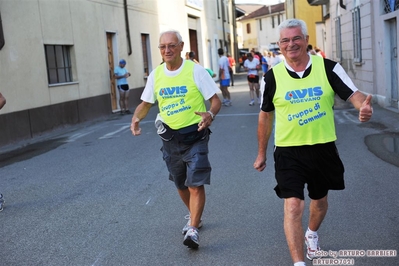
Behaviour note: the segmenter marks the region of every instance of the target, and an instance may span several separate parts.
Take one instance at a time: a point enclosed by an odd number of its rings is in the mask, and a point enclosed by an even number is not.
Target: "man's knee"
[[[328,201],[327,196],[324,197],[320,199],[316,199],[318,200],[311,199],[311,203],[312,207],[316,209],[316,210],[323,211],[327,209],[328,207]]]
[[[190,187],[188,188],[190,192],[190,194],[199,194],[204,193],[204,185],[200,185],[202,186],[194,187]]]
[[[292,197],[291,198],[287,198],[285,199],[284,210],[286,214],[287,215],[295,217],[301,216],[303,212],[304,205],[304,201],[298,198]]]

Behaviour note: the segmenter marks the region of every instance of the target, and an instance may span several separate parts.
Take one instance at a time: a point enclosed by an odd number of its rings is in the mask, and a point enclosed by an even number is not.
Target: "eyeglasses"
[[[304,39],[302,36],[296,36],[290,39],[291,38],[284,38],[279,41],[279,44],[283,46],[287,46],[290,42],[291,41],[296,44],[300,42]]]
[[[162,44],[159,45],[158,48],[163,51],[164,50],[168,49],[173,50],[177,48],[181,43],[180,41],[179,43],[166,45]]]

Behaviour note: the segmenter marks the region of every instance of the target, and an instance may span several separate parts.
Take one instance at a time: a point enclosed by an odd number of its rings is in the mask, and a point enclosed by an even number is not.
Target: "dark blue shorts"
[[[340,158],[334,142],[330,143],[292,147],[275,147],[274,155],[275,165],[275,175],[277,182],[275,189],[277,195],[281,198],[286,198],[295,197],[304,200],[304,187],[307,183],[308,196],[312,199],[320,199],[327,195],[329,190],[341,190],[345,188],[344,181],[344,167]]]
[[[169,172],[169,179],[174,182],[176,187],[179,189],[187,189],[187,187],[197,187],[206,184],[210,185],[211,167],[208,157],[209,149],[208,151],[209,133],[207,129],[207,132],[203,138],[190,145],[185,144],[178,140],[178,138],[174,137],[169,141],[163,141],[163,146],[161,150],[163,153],[163,157]]]

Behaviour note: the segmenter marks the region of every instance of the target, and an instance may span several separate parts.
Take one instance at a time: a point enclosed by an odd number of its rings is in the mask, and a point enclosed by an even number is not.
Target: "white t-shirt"
[[[219,67],[220,69],[224,69],[225,80],[226,79],[230,79],[229,68],[229,62],[227,57],[223,55],[219,59]]]
[[[253,60],[251,61],[248,59],[246,59],[244,63],[244,67],[250,69],[255,69],[257,70],[248,70],[248,74],[246,75],[258,75],[258,71],[256,68],[260,63],[258,59],[257,58],[253,58]]]
[[[194,81],[205,100],[209,100],[213,95],[219,92],[219,88],[206,70],[200,64],[194,64]],[[154,94],[154,78],[155,70],[153,70],[148,77],[146,85],[141,96],[142,101],[150,103],[154,104],[156,100]],[[167,76],[173,77],[180,73],[186,60],[183,60],[183,63],[180,68],[174,71],[167,70],[166,64],[163,64],[164,71]]]
[[[276,57],[271,57],[271,59],[270,63],[271,67],[275,66],[276,65],[282,61],[282,59],[278,56],[274,56]]]

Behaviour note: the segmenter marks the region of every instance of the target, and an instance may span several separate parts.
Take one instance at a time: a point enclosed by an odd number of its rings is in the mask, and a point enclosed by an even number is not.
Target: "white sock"
[[[310,234],[317,236],[318,236],[317,231],[313,231],[308,228],[306,232],[305,236],[308,236]]]
[[[294,263],[294,266],[306,266],[305,262],[301,261],[299,262]]]

